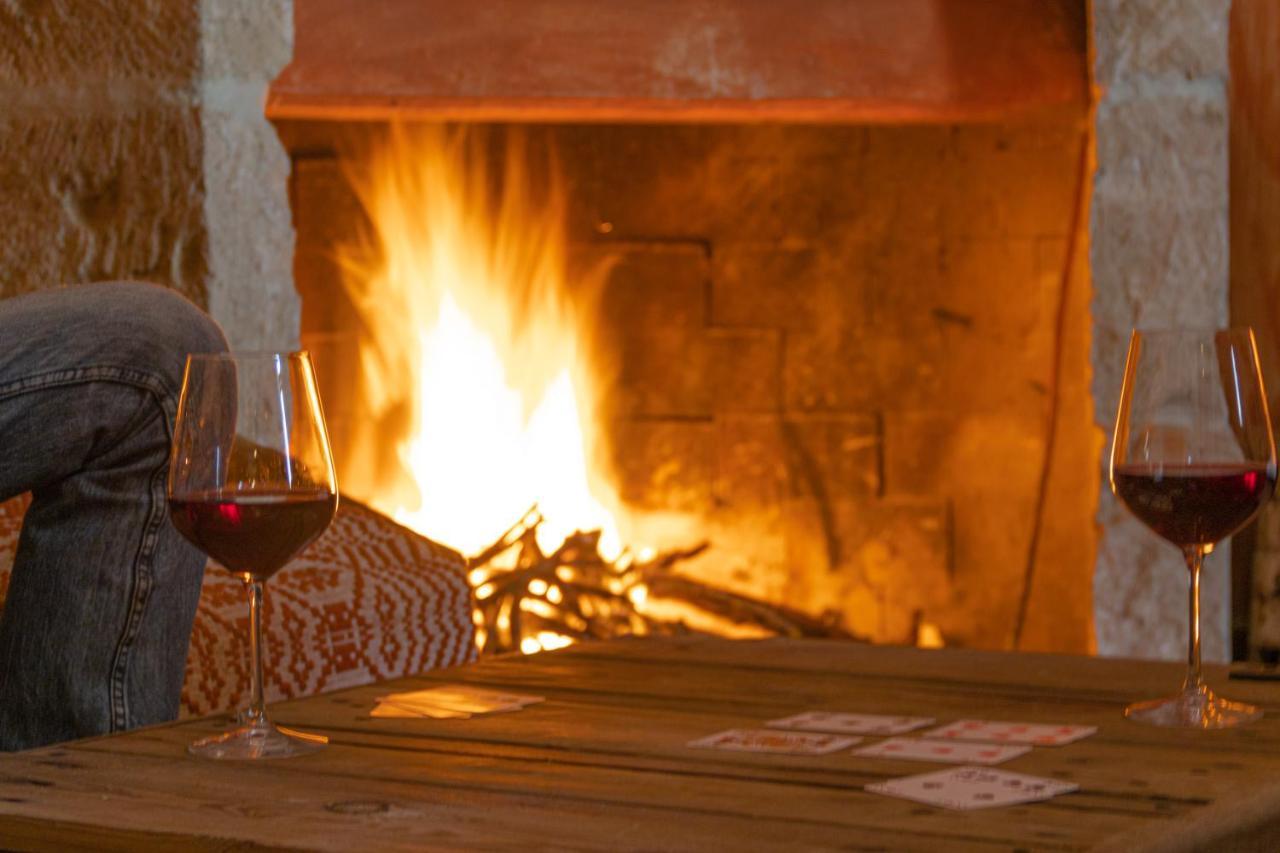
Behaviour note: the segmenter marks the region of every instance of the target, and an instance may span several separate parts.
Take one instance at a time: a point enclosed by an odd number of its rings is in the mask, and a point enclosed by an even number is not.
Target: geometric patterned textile
[[[29,495],[25,494],[0,504],[0,602],[6,597],[10,572],[20,533],[23,516],[29,503]]]
[[[309,695],[468,662],[476,658],[471,598],[462,557],[362,505],[342,498],[336,517],[325,534],[267,582],[264,615],[265,687],[267,702]],[[188,655],[182,701],[185,715],[200,715],[243,707],[248,700],[248,602],[244,583],[211,561],[206,570]],[[26,499],[20,498],[0,505],[0,596],[6,587]]]

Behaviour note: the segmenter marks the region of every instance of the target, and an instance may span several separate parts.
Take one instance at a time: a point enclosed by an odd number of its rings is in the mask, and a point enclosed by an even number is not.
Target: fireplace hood
[[[635,0],[629,3],[594,0],[482,0],[471,3],[440,0],[295,0],[295,57],[270,88],[267,114],[278,119],[385,119],[390,117],[473,121],[730,122],[943,123],[1002,120],[1046,110],[1087,110],[1089,98],[1085,4],[1080,0],[789,0]]]

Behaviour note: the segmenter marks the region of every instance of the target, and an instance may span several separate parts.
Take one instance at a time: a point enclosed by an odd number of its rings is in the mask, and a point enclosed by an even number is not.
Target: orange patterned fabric
[[[463,558],[357,503],[343,499],[335,521],[325,535],[268,582],[264,614],[266,691],[268,701],[303,696],[467,662],[475,657],[470,595]],[[211,562],[205,576],[188,656],[182,700],[184,714],[204,714],[244,706],[248,695],[248,621],[246,596],[242,582]],[[6,590],[27,499],[22,497],[0,505],[0,595]]]
[[[29,503],[29,495],[23,495],[0,504],[0,602],[6,597],[10,573],[24,514]]]

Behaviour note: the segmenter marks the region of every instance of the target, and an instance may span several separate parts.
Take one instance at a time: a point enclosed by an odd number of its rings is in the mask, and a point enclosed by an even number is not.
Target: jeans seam
[[[131,566],[131,591],[129,605],[116,648],[111,669],[110,690],[111,717],[110,732],[128,728],[127,676],[130,657],[154,583],[152,564],[165,509],[164,487],[167,465],[152,473],[147,519],[140,544]],[[21,378],[0,387],[0,400],[23,393],[55,387],[100,382],[121,384],[143,390],[159,408],[167,438],[173,440],[170,425],[174,406],[170,406],[173,395],[169,388],[153,374],[130,367],[114,365],[91,365],[74,368],[64,368]]]
[[[129,728],[129,708],[127,688],[130,653],[137,637],[154,584],[153,558],[166,506],[164,495],[166,470],[160,469],[153,473],[151,480],[149,513],[143,537],[133,564],[133,590],[127,615],[117,646],[111,674],[112,710],[111,731],[117,731]]]
[[[168,413],[163,401],[175,395],[173,390],[151,373],[126,366],[114,365],[91,365],[82,367],[58,369],[25,377],[0,386],[0,400],[22,393],[48,388],[97,381],[116,382],[149,391],[158,398],[162,408]]]

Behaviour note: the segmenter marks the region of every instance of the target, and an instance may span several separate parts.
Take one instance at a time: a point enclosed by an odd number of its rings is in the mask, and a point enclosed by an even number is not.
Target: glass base
[[[1201,685],[1171,697],[1134,703],[1125,708],[1124,715],[1130,720],[1154,726],[1199,729],[1224,729],[1252,722],[1262,717],[1263,711],[1256,706],[1219,697],[1206,686]]]
[[[188,753],[199,758],[222,760],[250,760],[292,757],[312,753],[324,747],[329,742],[326,736],[277,727],[267,720],[260,720],[253,724],[243,725],[222,734],[201,739],[188,745]]]

